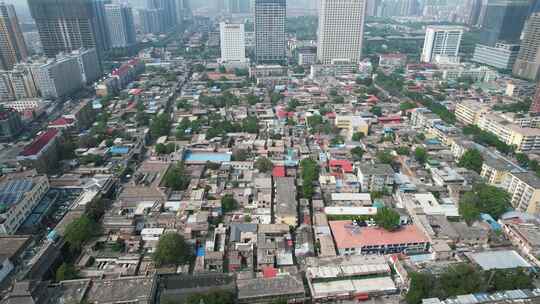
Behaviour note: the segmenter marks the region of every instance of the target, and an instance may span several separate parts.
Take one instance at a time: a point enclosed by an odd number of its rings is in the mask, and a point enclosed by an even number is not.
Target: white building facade
[[[220,25],[220,33],[221,55],[221,61],[224,63],[242,63],[246,62],[245,39],[244,24],[227,23],[223,22]]]
[[[427,26],[421,59],[422,62],[431,63],[440,60],[457,59],[458,57],[463,32],[463,28],[454,26]]]
[[[320,2],[317,59],[321,64],[355,63],[360,62],[363,36],[366,1],[364,0],[321,0]]]

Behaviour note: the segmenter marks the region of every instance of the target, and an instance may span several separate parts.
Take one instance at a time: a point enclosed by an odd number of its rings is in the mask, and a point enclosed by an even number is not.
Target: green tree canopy
[[[257,169],[261,172],[268,172],[272,170],[273,166],[273,164],[271,160],[265,157],[259,157],[255,162],[254,167]]]
[[[376,154],[377,160],[381,163],[386,164],[390,164],[393,162],[394,156],[395,155],[392,155],[391,151],[387,150],[382,150],[384,151],[378,151]]]
[[[458,165],[459,167],[463,167],[470,170],[480,173],[482,168],[483,160],[483,158],[480,152],[476,149],[470,149],[465,152],[459,160]]]
[[[352,137],[352,140],[355,141],[359,141],[366,136],[365,135],[363,132],[355,132]]]
[[[315,191],[313,183],[318,180],[320,168],[317,162],[309,158],[305,158],[300,162],[301,174],[303,181],[302,185],[303,197],[308,199],[312,198]]]
[[[188,186],[190,182],[190,176],[186,173],[184,165],[181,161],[176,164],[172,165],[167,172],[164,177],[164,182],[165,186],[170,188],[176,191],[181,190],[185,190]]]
[[[80,218],[76,219],[67,225],[65,232],[64,238],[72,249],[76,250],[80,249],[83,244],[94,236],[95,236],[99,229],[97,225],[90,217],[86,215],[82,215]]]
[[[415,158],[417,161],[423,164],[427,161],[428,157],[427,151],[423,148],[419,147],[417,147],[414,152]]]
[[[375,106],[371,108],[370,111],[372,113],[376,116],[378,117],[382,116],[382,111],[381,107]]]
[[[230,194],[226,194],[221,200],[221,204],[223,213],[227,213],[238,209],[239,208],[239,204],[237,200]]]
[[[507,211],[510,206],[510,195],[505,191],[497,187],[482,183],[474,185],[472,190],[465,193],[460,200],[459,207],[460,214],[469,224],[475,221],[479,217],[480,213],[485,213],[490,214],[493,218],[498,219],[501,215]]]
[[[389,208],[385,207],[381,208],[381,210],[380,208],[374,218],[375,221],[378,226],[384,228],[385,230],[392,231],[398,229],[400,225],[400,215],[395,211]]]
[[[357,147],[352,148],[350,152],[351,152],[352,155],[354,160],[361,160],[365,152],[361,147],[357,146]]]
[[[191,261],[193,255],[192,250],[189,245],[185,242],[184,237],[176,233],[170,232],[162,235],[159,240],[155,251],[152,257],[154,261],[158,266],[165,265],[178,265],[187,263]]]
[[[409,155],[410,153],[410,148],[405,146],[401,146],[397,148],[396,151],[399,155]]]
[[[171,123],[169,115],[167,113],[163,113],[158,115],[152,120],[152,122],[150,128],[150,132],[153,138],[157,138],[162,136],[169,135],[171,128]]]
[[[64,262],[57,268],[56,273],[56,281],[60,281],[76,279],[78,276],[78,272],[75,268],[73,264],[69,264]]]

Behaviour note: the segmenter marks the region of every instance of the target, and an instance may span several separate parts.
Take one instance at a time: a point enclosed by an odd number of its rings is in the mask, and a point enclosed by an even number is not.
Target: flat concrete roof
[[[314,294],[313,295],[314,298],[321,298],[338,295],[361,294],[366,293],[395,292],[396,287],[393,281],[390,277],[376,277],[378,278],[364,279],[358,279],[352,280],[348,279],[336,281],[313,283],[312,285]]]
[[[499,269],[508,269],[521,267],[528,268],[533,266],[529,263],[514,250],[504,250],[502,251],[489,251],[474,253],[472,253],[468,256],[484,270]]]

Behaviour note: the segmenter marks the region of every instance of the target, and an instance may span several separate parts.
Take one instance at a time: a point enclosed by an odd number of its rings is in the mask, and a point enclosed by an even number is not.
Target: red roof
[[[69,118],[61,117],[53,121],[48,125],[50,126],[64,126],[73,124],[76,121],[72,118]]]
[[[407,225],[396,231],[391,232],[381,228],[375,227],[360,227],[358,232],[354,233],[352,230],[352,221],[346,220],[344,221],[331,221],[329,224],[331,228],[336,244],[338,248],[359,248],[365,246],[380,246],[396,244],[421,243],[429,242],[427,238],[415,225]]]
[[[272,171],[272,176],[275,177],[285,177],[286,175],[286,170],[284,166],[275,166]]]
[[[282,108],[278,108],[276,112],[277,117],[281,119],[284,118],[292,117],[294,116],[294,112],[288,112],[286,111]]]
[[[325,114],[326,117],[331,119],[336,118],[336,113],[334,112],[329,112]]]
[[[380,101],[381,100],[377,97],[378,96],[372,95],[367,99],[367,102],[374,103],[376,103]]]
[[[340,167],[345,173],[352,173],[353,171],[353,166],[351,162],[347,160],[330,160],[329,165],[332,168]]]
[[[272,278],[277,276],[278,270],[276,268],[272,267],[263,267],[262,269],[263,277],[266,278]]]
[[[399,115],[394,115],[396,116],[390,116],[380,117],[379,116],[378,121],[385,123],[383,122],[397,122],[401,121],[401,116]]]
[[[25,149],[21,152],[21,156],[29,156],[34,155],[40,152],[59,132],[59,130],[55,129],[51,129],[44,132],[29,145],[25,147]]]
[[[133,95],[137,95],[136,96],[141,94],[143,91],[142,89],[136,88],[135,89],[131,89],[129,92],[129,94]]]

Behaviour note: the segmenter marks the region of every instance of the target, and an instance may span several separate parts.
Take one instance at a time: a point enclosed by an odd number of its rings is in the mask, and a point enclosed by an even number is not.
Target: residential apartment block
[[[43,176],[39,176],[34,178],[28,178],[9,180],[0,184],[0,233],[5,234],[14,234],[30,214],[40,201],[49,189],[49,183],[47,177]]]
[[[512,173],[511,171],[506,177],[502,184],[502,188],[511,194],[511,203],[512,207],[519,211],[534,214],[538,213],[540,210],[540,180],[534,173],[528,172]]]

